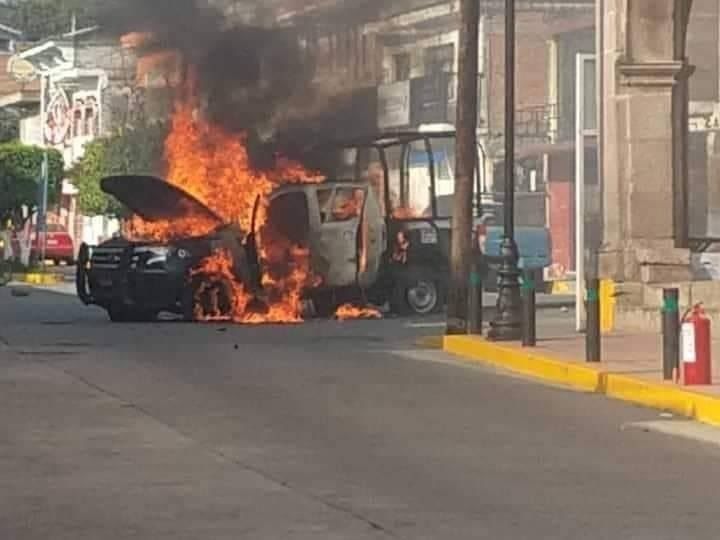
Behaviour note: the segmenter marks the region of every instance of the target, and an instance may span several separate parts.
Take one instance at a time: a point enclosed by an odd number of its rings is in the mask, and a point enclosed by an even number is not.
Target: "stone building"
[[[126,122],[131,99],[131,82],[135,60],[128,51],[123,50],[115,39],[104,38],[92,28],[73,39],[63,38],[24,45],[5,63],[24,67],[26,82],[14,80],[0,89],[0,107],[19,112],[19,136],[22,143],[57,149],[62,153],[66,168],[70,169],[84,154],[85,145],[94,139],[110,133],[118,126]],[[68,229],[78,246],[81,240],[94,242],[113,233],[117,224],[101,216],[96,218],[85,218],[77,211],[76,190],[67,178],[63,183],[60,203],[55,218]]]
[[[714,244],[711,234],[715,226],[717,181],[715,148],[718,47],[718,28],[717,1],[635,0],[631,2],[604,0],[598,7],[603,24],[601,66],[602,80],[601,139],[604,233],[599,258],[600,275],[616,284],[615,311],[617,326],[624,327],[659,328],[659,310],[662,287],[673,284],[680,288],[682,308],[701,300],[716,318],[720,310],[720,284],[694,272],[692,252]]]

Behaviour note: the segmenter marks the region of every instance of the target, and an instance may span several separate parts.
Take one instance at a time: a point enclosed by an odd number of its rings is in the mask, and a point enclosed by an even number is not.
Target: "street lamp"
[[[505,152],[504,205],[504,237],[501,244],[502,263],[498,271],[499,276],[497,307],[497,311],[488,334],[489,340],[502,341],[519,340],[521,336],[521,304],[518,262],[519,256],[514,232],[514,204],[515,182],[514,159],[515,147],[514,143],[515,127],[515,0],[505,0]]]

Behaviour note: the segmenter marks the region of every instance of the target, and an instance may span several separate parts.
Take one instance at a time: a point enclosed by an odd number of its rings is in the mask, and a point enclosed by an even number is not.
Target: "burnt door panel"
[[[367,190],[362,215],[358,231],[359,238],[358,247],[358,284],[364,288],[369,288],[374,284],[378,277],[383,254],[387,243],[386,234],[386,227],[382,210],[373,190]]]
[[[323,278],[323,285],[329,287],[340,287],[351,286],[357,284],[358,266],[358,232],[365,196],[365,190],[361,188],[347,187],[334,187],[331,193],[318,191],[320,206],[321,222],[318,233],[314,239],[312,248],[315,268]]]

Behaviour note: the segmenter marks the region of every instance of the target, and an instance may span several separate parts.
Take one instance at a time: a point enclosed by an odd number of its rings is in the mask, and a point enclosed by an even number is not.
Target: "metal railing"
[[[534,139],[550,142],[556,139],[558,131],[558,108],[556,104],[544,104],[540,105],[530,106],[519,108],[516,112],[516,137]]]

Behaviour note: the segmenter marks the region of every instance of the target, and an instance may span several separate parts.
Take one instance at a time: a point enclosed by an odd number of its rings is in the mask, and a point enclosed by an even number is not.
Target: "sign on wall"
[[[715,112],[707,114],[693,115],[689,116],[689,131],[695,133],[720,131],[720,116]]]
[[[434,75],[413,79],[411,83],[411,93],[412,119],[413,125],[419,125],[425,123],[442,123],[455,120],[449,116],[450,89],[454,81],[449,73],[440,72]]]
[[[378,127],[382,129],[408,126],[410,123],[410,80],[382,85],[378,87]]]
[[[13,79],[20,83],[28,83],[34,81],[37,77],[37,72],[33,64],[27,60],[16,55],[9,59],[7,66],[7,72],[11,75]]]
[[[71,126],[72,126],[70,102],[64,89],[57,85],[52,85],[48,93],[48,100],[45,106],[43,129],[43,135],[45,144],[53,146],[59,146],[65,144],[69,139],[71,135]]]

